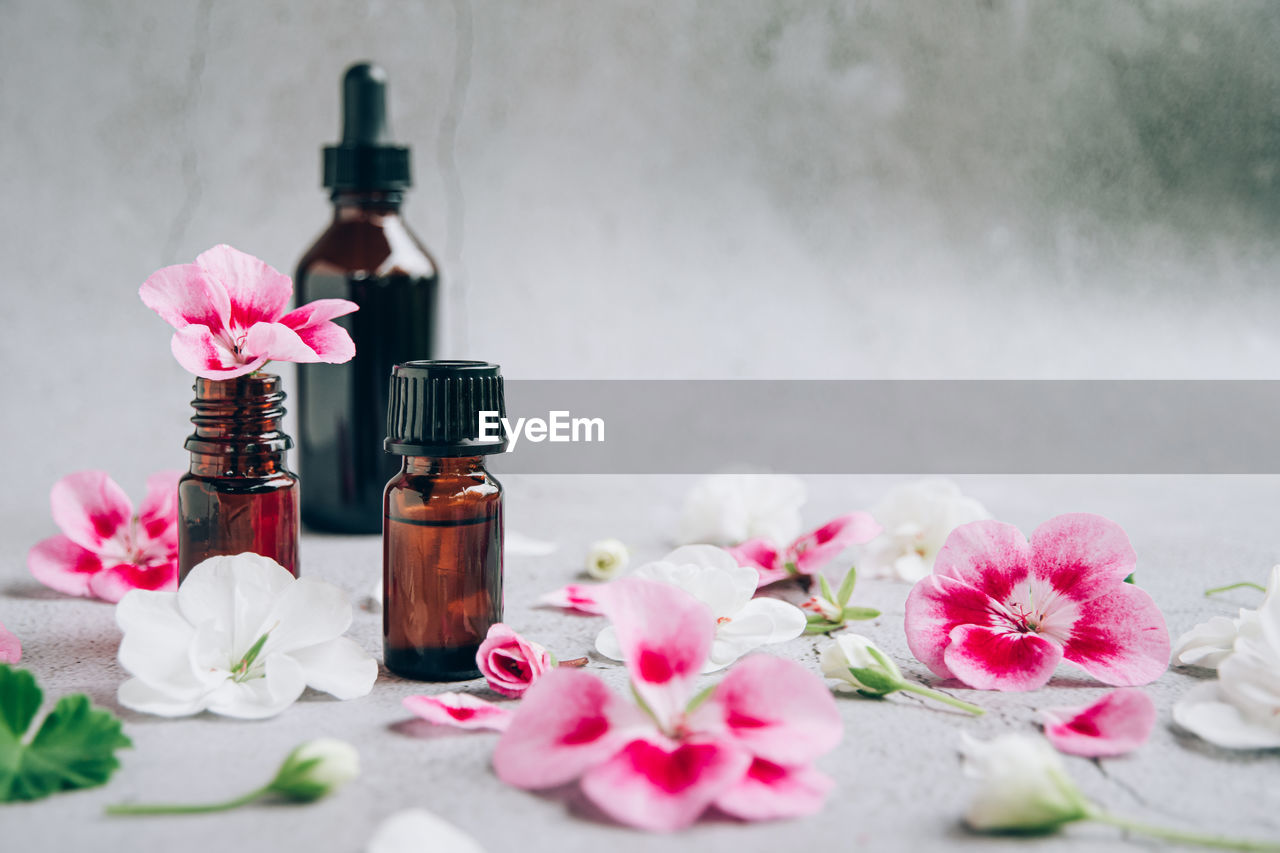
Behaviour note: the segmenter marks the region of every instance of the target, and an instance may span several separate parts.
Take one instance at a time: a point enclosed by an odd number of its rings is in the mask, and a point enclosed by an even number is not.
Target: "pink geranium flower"
[[[132,589],[171,590],[176,588],[178,539],[177,522],[177,484],[182,471],[166,471],[152,475],[147,482],[147,493],[136,515],[127,494],[103,471],[83,471],[61,478],[51,490],[52,517],[64,534],[43,540],[28,552],[28,566],[35,579],[58,591],[77,596],[93,596],[115,603]]]
[[[561,608],[587,615],[601,615],[603,610],[597,598],[597,592],[603,588],[604,584],[570,584],[561,588],[545,594],[538,599],[538,605]]]
[[[477,653],[477,666],[492,689],[501,694],[513,698],[520,698],[531,685],[555,666],[552,656],[543,646],[526,640],[504,623],[495,623],[490,628]]]
[[[768,538],[754,538],[727,549],[742,565],[756,567],[760,575],[758,588],[795,576],[811,576],[851,545],[869,542],[881,533],[882,528],[868,512],[854,512],[836,518],[817,528],[796,538],[793,542],[780,549]]]
[[[406,697],[403,701],[403,706],[422,719],[437,725],[447,725],[463,729],[487,729],[499,731],[505,730],[513,717],[513,711],[478,697],[463,693],[448,692],[436,695],[415,695]]]
[[[19,639],[2,624],[0,624],[0,663],[16,664],[21,660],[22,648]]]
[[[933,573],[915,584],[906,605],[906,632],[910,650],[938,676],[958,679],[974,688],[1021,691],[1036,689],[1046,684],[1063,658],[1106,684],[1125,686],[1146,684],[1167,669],[1171,643],[1161,612],[1146,591],[1123,581],[1134,569],[1136,558],[1125,532],[1113,522],[1092,514],[1069,514],[1056,517],[1039,526],[1029,541],[1014,526],[994,521],[979,521],[957,527],[936,557]]]
[[[495,752],[494,766],[501,780],[521,788],[545,789],[580,780],[581,790],[599,808],[617,821],[646,830],[669,831],[690,825],[712,806],[744,820],[789,817],[816,813],[833,783],[811,765],[816,758],[836,747],[843,730],[834,700],[819,679],[795,662],[765,655],[749,657],[733,668],[703,701],[692,701],[694,683],[711,649],[716,623],[708,607],[677,587],[643,579],[621,579],[600,592],[605,612],[615,627],[635,693],[644,709],[621,698],[590,672],[554,669],[530,688]]]
[[[317,362],[342,363],[352,358],[356,350],[348,332],[331,320],[359,309],[355,303],[340,299],[320,299],[287,312],[293,289],[292,281],[259,259],[221,244],[199,255],[194,263],[166,267],[152,274],[138,291],[143,302],[177,330],[170,343],[174,356],[183,367],[203,379],[228,379],[253,372],[272,360],[304,363]]]
[[[1049,741],[1061,752],[1086,757],[1118,756],[1132,751],[1145,743],[1153,730],[1157,717],[1157,712],[1153,701],[1138,688],[1124,688],[1110,692],[1097,701],[1087,706],[1047,709],[1041,712],[1045,722],[1044,731]]]

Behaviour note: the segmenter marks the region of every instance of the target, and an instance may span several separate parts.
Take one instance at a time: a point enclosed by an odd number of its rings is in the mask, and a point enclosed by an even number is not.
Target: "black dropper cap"
[[[500,419],[506,416],[503,381],[498,365],[479,361],[421,360],[396,365],[392,368],[385,449],[389,453],[412,456],[447,457],[471,456],[503,452],[507,446],[507,432]],[[479,414],[483,411],[496,412],[498,420],[489,434],[501,436],[497,441],[480,439]]]
[[[357,63],[346,70],[342,87],[343,127],[342,142],[323,148],[323,185],[334,191],[369,191],[398,192],[411,187],[410,148],[390,142],[386,106],[387,77],[384,69],[371,63]]]

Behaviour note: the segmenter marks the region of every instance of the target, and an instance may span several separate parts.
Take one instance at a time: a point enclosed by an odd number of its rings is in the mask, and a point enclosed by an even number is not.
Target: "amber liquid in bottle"
[[[298,572],[297,547],[298,525],[298,480],[285,466],[285,452],[292,444],[281,428],[284,395],[277,375],[255,374],[228,380],[197,379],[193,404],[195,431],[185,445],[191,453],[191,466],[178,485],[179,535],[179,582],[183,580],[193,567],[209,557],[252,552],[272,558],[296,576]]]
[[[475,655],[490,626],[502,619],[503,600],[502,579],[502,486],[485,470],[481,457],[438,458],[404,457],[402,469],[385,488],[384,569],[384,663],[393,673],[419,680],[450,681],[479,677]]]
[[[436,347],[436,324],[439,281],[436,263],[399,216],[400,192],[337,192],[334,221],[299,263],[296,279],[298,304],[325,298],[348,299],[358,304],[361,310],[335,320],[352,334],[357,355],[345,365],[298,365],[299,440],[302,471],[309,484],[302,502],[302,519],[309,527],[330,532],[377,533],[382,529],[382,497],[385,484],[400,468],[400,459],[384,452],[382,446],[389,393],[388,376],[393,364],[432,357]]]

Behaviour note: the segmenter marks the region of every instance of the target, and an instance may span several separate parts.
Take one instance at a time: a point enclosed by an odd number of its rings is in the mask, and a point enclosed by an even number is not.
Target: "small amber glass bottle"
[[[490,626],[503,618],[503,517],[501,484],[485,469],[484,456],[506,450],[506,435],[499,427],[500,439],[485,441],[480,438],[479,421],[482,410],[505,416],[502,379],[497,365],[467,361],[415,361],[395,366],[392,370],[386,451],[403,457],[401,472],[389,481],[384,492],[384,663],[395,674],[418,680],[451,681],[479,677],[475,655]]]
[[[195,430],[184,445],[191,454],[191,468],[180,480],[178,490],[179,530],[179,579],[180,583],[193,567],[209,557],[252,552],[274,559],[296,576],[298,572],[297,549],[298,525],[298,478],[285,467],[285,453],[293,444],[281,428],[284,395],[278,375],[256,373],[227,380],[196,379],[193,422]]]

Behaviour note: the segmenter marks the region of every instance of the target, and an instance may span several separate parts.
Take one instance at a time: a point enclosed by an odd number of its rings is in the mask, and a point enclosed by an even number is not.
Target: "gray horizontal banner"
[[[573,381],[510,380],[505,385],[511,449],[490,461],[496,473],[709,473],[746,466],[783,473],[983,474],[1280,474],[1280,381],[667,381],[663,380]]]

